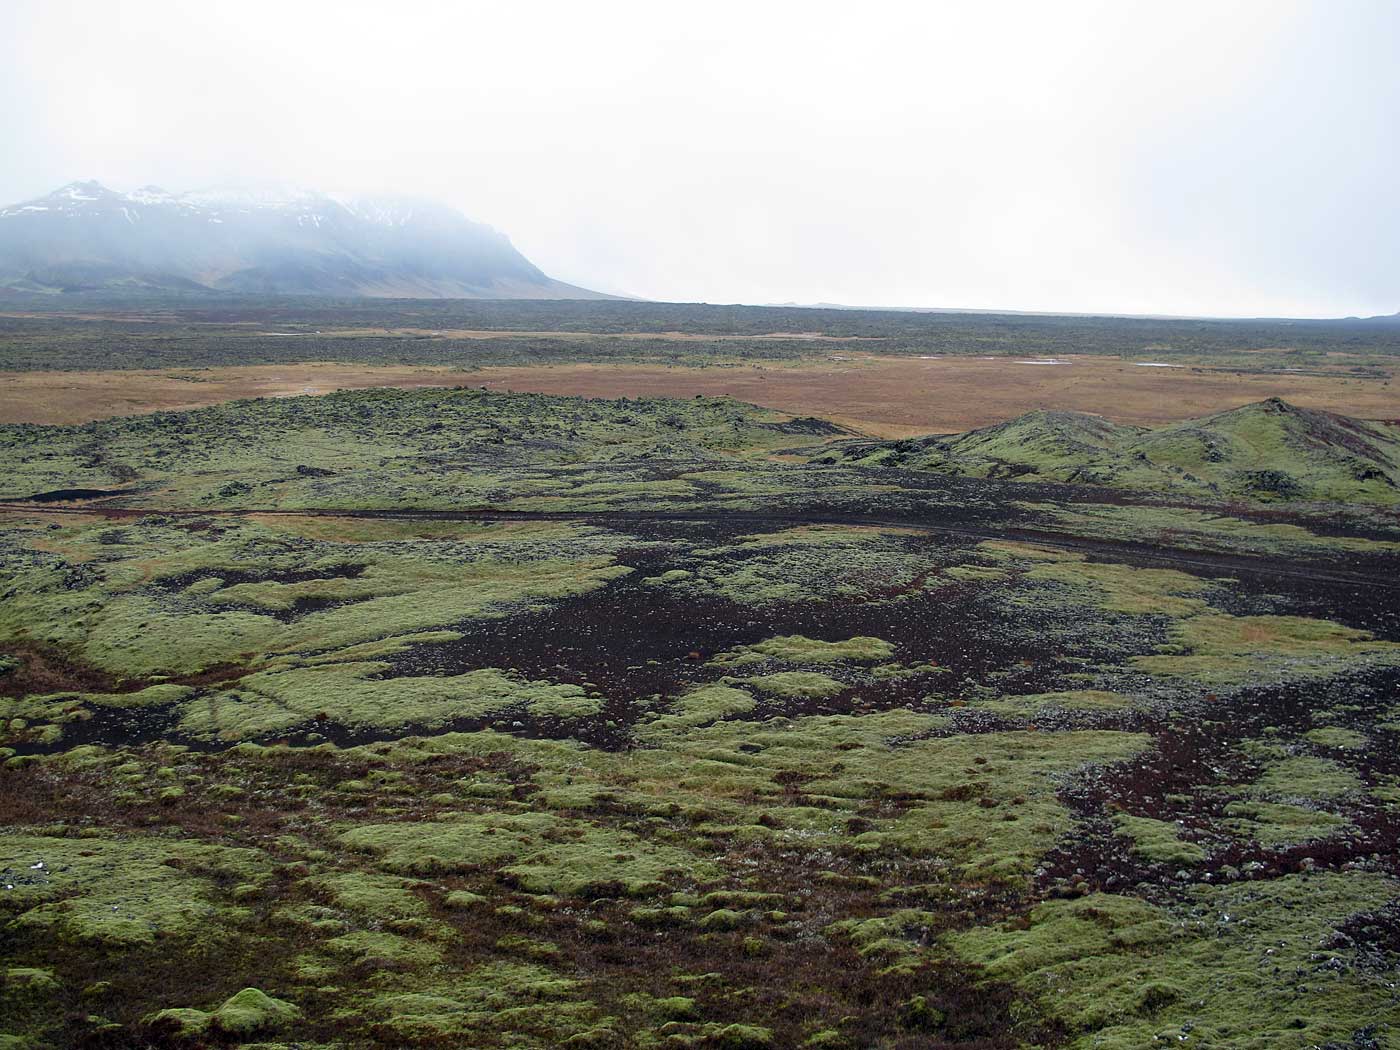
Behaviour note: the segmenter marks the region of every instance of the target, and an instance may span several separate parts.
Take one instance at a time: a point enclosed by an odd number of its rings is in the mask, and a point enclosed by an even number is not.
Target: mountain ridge
[[[0,209],[0,287],[23,292],[64,292],[96,290],[202,291],[416,298],[601,299],[614,297],[551,279],[521,254],[504,234],[431,200],[406,196],[365,196],[297,189],[219,190],[173,193],[149,184],[125,194],[90,180],[69,183],[49,194]]]

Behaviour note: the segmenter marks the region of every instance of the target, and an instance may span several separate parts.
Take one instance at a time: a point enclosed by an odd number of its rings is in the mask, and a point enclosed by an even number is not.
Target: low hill
[[[27,292],[120,291],[171,292],[210,291],[269,294],[419,298],[594,299],[610,297],[551,279],[517,251],[506,236],[435,202],[405,197],[358,197],[299,190],[258,193],[227,191],[175,194],[151,186],[124,194],[92,181],[71,183],[41,198],[0,209],[0,287]]]
[[[1385,504],[1400,503],[1400,426],[1298,407],[1276,397],[1215,415],[1152,429],[1118,425],[1085,413],[1039,411],[967,433],[852,446],[830,455],[843,461],[983,477],[1002,477],[1090,484],[1184,495],[1271,501],[1352,501]]]

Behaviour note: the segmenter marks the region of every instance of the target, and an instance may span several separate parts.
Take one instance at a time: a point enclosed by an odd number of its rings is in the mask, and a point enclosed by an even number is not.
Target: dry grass
[[[427,336],[454,339],[554,339],[566,341],[612,339],[672,342],[718,342],[733,341],[796,340],[822,342],[881,342],[885,337],[833,335],[809,331],[782,331],[758,334],[722,334],[670,331],[605,333],[571,330],[452,329],[357,327],[340,329],[318,329],[315,334],[320,337],[349,338],[378,338],[386,336],[419,337]],[[281,337],[299,333],[283,331],[265,331],[257,334]]]
[[[329,393],[339,389],[444,387],[471,383],[474,375],[453,368],[418,366],[360,366],[331,363],[300,363],[296,364],[198,369],[10,373],[0,388],[0,423],[70,424],[123,415],[183,410],[247,398],[278,397]]]
[[[1143,368],[1129,361],[1099,356],[1066,357],[1063,365],[1029,366],[1004,358],[945,357],[932,359],[851,355],[840,360],[698,368],[597,364],[489,367],[469,372],[443,367],[409,366],[378,367],[320,363],[163,371],[34,372],[9,374],[0,392],[0,422],[72,423],[113,416],[188,408],[242,398],[324,393],[343,388],[485,385],[492,389],[601,397],[727,395],[786,412],[831,419],[881,437],[960,431],[997,422],[1040,407],[1095,412],[1119,422],[1152,425],[1209,414],[1277,395],[1299,405],[1368,418],[1400,418],[1400,390],[1385,379],[1365,379],[1346,374],[1242,374],[1206,368]]]
[[[633,396],[724,394],[786,412],[828,418],[880,436],[900,437],[918,433],[961,431],[997,422],[1040,408],[1098,413],[1123,424],[1153,425],[1210,414],[1277,395],[1299,405],[1368,418],[1400,417],[1400,391],[1380,379],[1359,379],[1350,375],[1244,374],[1201,368],[1143,368],[1132,362],[1099,356],[1066,357],[1064,365],[1030,366],[1004,358],[945,357],[932,359],[852,355],[846,360],[691,369],[650,366],[591,365],[482,368],[472,380],[495,389],[610,397]]]

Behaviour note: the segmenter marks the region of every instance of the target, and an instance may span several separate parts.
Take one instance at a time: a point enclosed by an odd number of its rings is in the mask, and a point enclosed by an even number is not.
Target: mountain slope
[[[412,198],[362,198],[305,191],[170,194],[153,186],[123,194],[94,182],[75,182],[41,198],[0,210],[0,286],[32,292],[131,288],[357,296],[496,298],[609,298],[550,279],[518,252],[504,235],[441,205]]]
[[[844,461],[984,477],[1004,477],[1092,484],[1181,495],[1257,500],[1350,501],[1385,504],[1400,503],[1400,427],[1304,408],[1273,398],[1218,414],[1150,430],[1120,425],[1083,413],[1037,411],[1000,424],[960,434],[854,446],[832,455]]]

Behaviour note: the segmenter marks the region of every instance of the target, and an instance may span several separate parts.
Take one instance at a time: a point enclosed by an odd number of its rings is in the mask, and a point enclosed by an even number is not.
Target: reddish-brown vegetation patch
[[[1400,394],[1383,378],[1359,378],[1348,373],[1245,373],[1213,368],[1143,368],[1132,362],[1101,356],[1072,356],[1059,365],[1033,367],[1009,358],[939,357],[931,359],[861,355],[816,361],[700,367],[589,364],[483,368],[475,371],[423,366],[367,366],[321,363],[156,371],[27,372],[9,374],[0,395],[0,423],[75,423],[116,416],[191,408],[243,398],[291,396],[376,387],[416,388],[469,384],[504,390],[598,397],[726,395],[793,414],[830,419],[879,436],[900,437],[919,433],[963,431],[1043,408],[1094,412],[1123,423],[1151,425],[1210,414],[1278,395],[1301,406],[1372,418],[1400,417]]]

